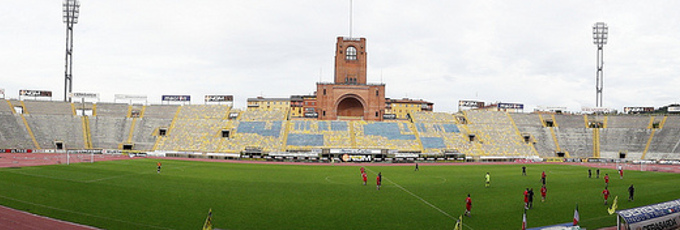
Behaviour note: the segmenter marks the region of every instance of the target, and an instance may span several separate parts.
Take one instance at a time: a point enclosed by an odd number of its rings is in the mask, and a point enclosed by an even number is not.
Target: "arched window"
[[[346,50],[346,60],[356,60],[357,58],[357,51],[355,47],[351,46],[349,46]]]

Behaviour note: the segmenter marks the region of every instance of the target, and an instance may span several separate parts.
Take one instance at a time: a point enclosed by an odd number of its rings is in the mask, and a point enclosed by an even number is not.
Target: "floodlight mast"
[[[72,64],[73,42],[73,27],[78,21],[80,4],[78,0],[63,0],[63,21],[66,25],[66,47],[65,70],[65,80],[64,101],[71,101],[69,95],[72,91]]]
[[[608,34],[608,27],[606,23],[602,22],[598,22],[593,25],[593,34],[594,44],[598,47],[597,54],[597,62],[596,85],[596,107],[603,107],[602,101],[603,81],[603,45],[607,44]]]

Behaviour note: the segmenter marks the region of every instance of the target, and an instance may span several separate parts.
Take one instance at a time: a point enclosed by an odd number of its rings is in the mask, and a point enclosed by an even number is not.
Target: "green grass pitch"
[[[387,166],[365,165],[369,176],[368,185],[362,185],[359,166],[243,164],[170,160],[162,159],[163,167],[161,174],[156,173],[156,159],[132,160],[0,169],[0,204],[38,214],[107,229],[200,229],[207,215],[208,210],[212,208],[214,227],[222,229],[453,229],[456,220],[464,211],[464,199],[469,192],[473,200],[472,217],[464,217],[465,229],[517,229],[521,227],[523,208],[523,192],[526,187],[534,188],[536,195],[533,209],[527,211],[528,227],[534,227],[571,222],[577,202],[583,228],[593,229],[615,225],[616,216],[607,214],[601,193],[604,186],[604,179],[587,179],[587,168],[573,165],[527,164],[528,176],[521,176],[521,165],[420,165],[420,171],[414,171],[414,166]],[[601,177],[606,173],[611,175],[610,192],[619,198],[619,210],[676,199],[680,197],[680,174],[632,171],[627,171],[622,181],[615,170],[603,169]],[[545,203],[540,202],[540,171],[547,173],[548,197]],[[627,202],[627,188],[632,182],[636,188],[635,202]],[[382,190],[376,190],[375,178],[378,171],[384,175]],[[484,188],[484,175],[488,171],[491,175],[491,188]]]

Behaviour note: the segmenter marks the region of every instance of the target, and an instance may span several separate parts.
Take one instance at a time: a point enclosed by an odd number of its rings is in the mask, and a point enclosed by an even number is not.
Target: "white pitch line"
[[[89,183],[98,182],[106,180],[114,179],[123,177],[140,175],[151,174],[152,174],[157,171],[151,171],[147,172],[131,174],[127,174],[114,176],[90,180],[82,181],[84,183]],[[190,167],[191,166],[180,166],[182,167],[170,168],[171,169],[182,169]]]
[[[451,215],[439,208],[415,194],[396,183],[387,178],[383,177],[385,180],[393,184],[397,187],[414,197],[418,199],[427,205],[438,211],[448,217],[454,220],[457,220],[457,218]],[[374,171],[370,169],[366,168],[368,170],[377,175],[378,174]]]

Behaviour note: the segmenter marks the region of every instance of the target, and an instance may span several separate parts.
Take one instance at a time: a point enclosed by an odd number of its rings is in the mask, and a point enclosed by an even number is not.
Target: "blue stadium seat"
[[[315,134],[289,134],[288,137],[287,141],[287,145],[296,146],[324,146],[324,140],[323,135]]]
[[[446,148],[446,146],[442,138],[438,137],[421,137],[421,141],[425,149],[442,149]]]

